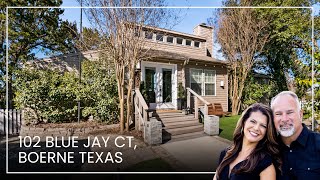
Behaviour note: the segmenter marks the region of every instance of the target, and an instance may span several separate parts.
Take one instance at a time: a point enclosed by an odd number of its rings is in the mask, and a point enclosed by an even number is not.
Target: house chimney
[[[209,26],[204,23],[202,23],[198,25],[193,29],[193,34],[199,36],[206,38],[206,41],[204,49],[205,49],[205,55],[208,56],[213,57],[213,27]]]

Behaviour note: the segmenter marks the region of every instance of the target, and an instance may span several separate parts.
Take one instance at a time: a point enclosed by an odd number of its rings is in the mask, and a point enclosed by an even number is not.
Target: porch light
[[[223,87],[224,85],[224,81],[220,81],[220,86]]]
[[[138,61],[136,65],[136,70],[141,70],[141,61]]]

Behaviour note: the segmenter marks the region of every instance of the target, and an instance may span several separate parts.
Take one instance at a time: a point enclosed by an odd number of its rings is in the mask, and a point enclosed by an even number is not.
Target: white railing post
[[[195,109],[194,107],[195,114],[195,118],[199,119],[198,118],[198,97],[194,96],[194,103]]]
[[[191,93],[188,89],[187,91],[187,108],[190,108],[190,103]]]
[[[204,109],[204,115],[208,115],[208,106],[209,105],[205,104]]]

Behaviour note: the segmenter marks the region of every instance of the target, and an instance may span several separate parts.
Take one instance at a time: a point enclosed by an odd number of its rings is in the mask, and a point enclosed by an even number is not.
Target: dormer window
[[[186,40],[186,46],[191,46],[191,40]]]
[[[173,43],[173,37],[171,36],[167,36],[167,42],[169,43]]]
[[[153,39],[153,33],[148,31],[145,31],[145,38],[148,39]]]
[[[178,44],[182,45],[183,43],[183,39],[181,38],[177,38],[177,44]]]
[[[156,40],[159,41],[163,41],[164,40],[163,35],[164,34],[157,34],[156,36]]]
[[[200,45],[200,42],[196,41],[194,41],[194,47],[198,47],[199,49]]]

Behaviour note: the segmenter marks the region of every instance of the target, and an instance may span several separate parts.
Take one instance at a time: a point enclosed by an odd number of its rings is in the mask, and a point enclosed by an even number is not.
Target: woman
[[[282,163],[280,156],[280,152],[278,148],[277,137],[276,131],[274,125],[272,113],[271,109],[267,106],[259,103],[255,103],[249,107],[243,112],[241,117],[238,121],[233,138],[233,145],[225,150],[221,152],[219,163],[214,180],[218,180],[229,179],[233,180],[246,179],[244,180],[253,179],[264,179],[271,180],[276,179],[276,168],[281,171],[280,167]]]

